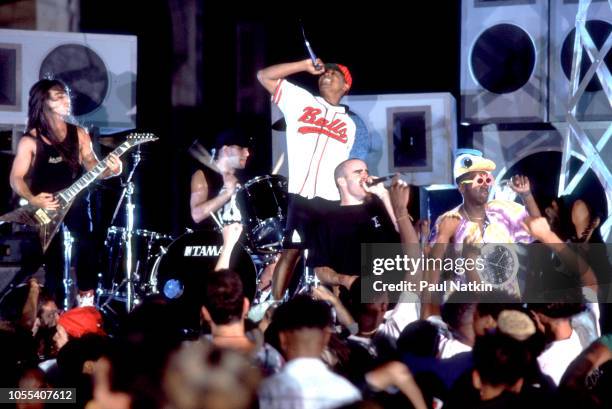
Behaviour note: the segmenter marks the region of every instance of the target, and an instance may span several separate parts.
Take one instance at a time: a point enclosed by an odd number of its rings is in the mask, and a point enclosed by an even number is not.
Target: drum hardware
[[[68,228],[63,224],[62,226],[64,259],[63,278],[62,282],[64,287],[64,295],[63,306],[65,311],[69,310],[72,306],[76,304],[74,281],[71,274],[72,247],[74,240]]]
[[[136,169],[141,160],[141,154],[140,145],[138,145],[136,150],[132,153],[133,163],[132,168],[126,180],[122,185],[123,189],[111,220],[112,226],[118,214],[124,199],[126,200],[125,209],[125,247],[126,251],[125,266],[125,278],[118,287],[126,286],[126,299],[125,303],[127,312],[131,312],[135,303],[136,299],[133,275],[132,246],[132,238],[134,226],[134,210],[135,206],[132,201],[132,196],[134,192],[134,184],[132,180]],[[108,305],[111,300],[116,297],[114,291],[101,308]]]
[[[307,266],[308,253],[308,249],[304,249],[303,262],[303,271],[300,276],[297,285],[292,294],[288,287],[283,296],[283,301],[288,301],[292,297],[299,294],[310,294],[313,288],[319,287],[320,281],[316,275],[314,269]]]
[[[136,305],[140,298],[154,293],[150,274],[160,255],[164,253],[167,245],[173,241],[172,236],[143,229],[135,229],[132,233],[132,247],[131,251],[132,257],[135,262],[132,274],[132,280],[134,287],[133,299]],[[126,288],[127,283],[124,272],[125,260],[127,253],[126,243],[127,229],[123,227],[112,226],[108,228],[105,247],[107,253],[106,276],[99,274],[98,288],[97,293],[99,299],[107,296],[123,302],[127,301]]]
[[[285,232],[286,218],[288,199],[286,178],[280,175],[265,175],[251,179],[236,190],[236,201],[241,214],[248,246],[253,253],[278,253],[282,247]]]

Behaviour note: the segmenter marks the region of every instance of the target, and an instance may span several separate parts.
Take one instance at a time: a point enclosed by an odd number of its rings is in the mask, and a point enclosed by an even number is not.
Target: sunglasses
[[[487,175],[485,176],[482,175],[478,176],[473,179],[465,180],[461,181],[461,184],[472,184],[473,187],[476,187],[484,185],[486,186],[490,186],[492,185],[494,181],[494,177],[491,175]]]

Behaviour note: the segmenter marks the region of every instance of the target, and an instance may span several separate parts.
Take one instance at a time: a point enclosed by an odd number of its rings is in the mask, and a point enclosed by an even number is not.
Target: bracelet
[[[398,221],[404,218],[408,217],[411,222],[413,221],[413,218],[407,213],[404,214],[398,217],[396,217],[396,221]]]

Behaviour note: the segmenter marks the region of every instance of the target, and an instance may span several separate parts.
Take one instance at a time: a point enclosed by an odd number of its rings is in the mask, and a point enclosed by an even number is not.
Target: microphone
[[[314,66],[318,71],[321,67],[319,66],[321,65],[316,62],[317,58],[312,49],[309,42],[306,37],[305,34],[304,30],[303,25],[300,24],[305,46]]]
[[[366,182],[366,185],[369,187],[373,186],[391,179],[396,176],[394,175],[396,174],[392,174],[385,176],[375,179],[370,182]]]

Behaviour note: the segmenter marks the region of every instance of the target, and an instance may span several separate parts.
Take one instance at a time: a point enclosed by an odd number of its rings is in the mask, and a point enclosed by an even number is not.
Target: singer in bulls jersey
[[[334,170],[338,164],[349,158],[365,159],[372,143],[367,128],[362,120],[344,105],[340,104],[342,97],[347,94],[352,85],[352,77],[347,67],[339,64],[325,64],[320,60],[307,59],[300,61],[274,65],[259,71],[257,75],[259,81],[272,96],[273,101],[283,113],[287,125],[286,131],[288,158],[288,188],[290,196],[287,225],[287,242],[296,242],[294,232],[298,232],[302,248],[308,248],[311,237],[320,217],[331,205],[330,201],[336,201],[340,198],[334,182]],[[275,271],[273,296],[278,300],[283,294],[299,255],[299,251],[295,249],[287,249],[283,253]],[[305,89],[285,79],[286,77],[299,72],[307,72],[313,75],[319,76],[318,85],[320,96],[315,96]]]
[[[71,112],[71,103],[68,89],[65,84],[58,80],[42,79],[33,85],[29,93],[28,118],[26,131],[19,141],[16,155],[10,174],[10,184],[15,193],[36,207],[56,210],[60,204],[53,194],[69,186],[79,178],[84,168],[89,171],[99,163],[92,147],[91,139],[86,130],[65,121]],[[93,291],[97,280],[96,256],[93,243],[88,191],[80,194],[70,209],[64,220],[65,225],[71,233],[74,240],[73,255],[76,260],[76,274],[79,291],[77,302],[81,305],[93,305],[94,299]],[[46,251],[43,260],[45,267],[45,285],[51,295],[62,297],[61,280],[64,262],[62,244],[62,235],[57,234]],[[118,176],[122,171],[122,163],[116,155],[111,154],[108,159],[108,166],[102,177]]]

